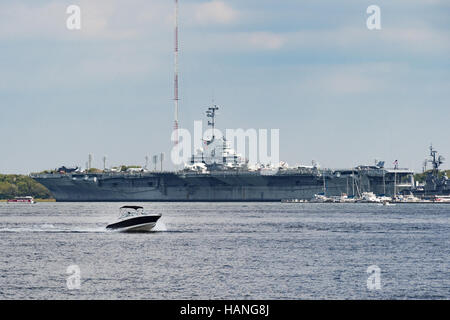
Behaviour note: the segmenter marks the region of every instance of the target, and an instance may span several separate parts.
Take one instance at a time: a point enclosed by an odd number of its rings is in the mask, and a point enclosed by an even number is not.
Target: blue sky
[[[204,110],[213,97],[221,109],[217,124],[219,128],[280,128],[280,158],[290,164],[309,164],[315,159],[324,167],[348,167],[360,164],[372,164],[375,158],[391,163],[398,158],[400,166],[420,170],[431,142],[450,160],[450,2],[442,0],[338,1],[262,0],[230,1],[180,0],[180,126],[192,130],[194,121],[203,119]],[[101,158],[107,154],[109,165],[144,164],[144,156],[161,152],[170,153],[170,136],[173,124],[173,1],[163,0],[40,0],[34,1],[5,0],[0,3],[0,133],[2,139],[0,173],[27,173],[65,165],[84,165],[90,152],[94,157],[94,166],[101,167]],[[73,3],[81,7],[82,30],[69,32],[66,27],[66,8]],[[381,30],[369,31],[366,26],[366,8],[373,3],[381,7]]]

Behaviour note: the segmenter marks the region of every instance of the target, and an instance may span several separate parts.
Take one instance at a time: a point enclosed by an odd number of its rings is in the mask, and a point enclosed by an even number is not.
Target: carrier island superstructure
[[[117,172],[106,170],[100,173],[90,173],[86,171],[70,170],[64,167],[47,174],[33,174],[32,178],[47,187],[57,201],[280,201],[286,199],[311,199],[317,194],[323,194],[327,196],[338,196],[345,194],[350,197],[358,197],[366,191],[389,196],[412,191],[414,187],[414,172],[408,169],[394,168],[385,168],[381,161],[374,165],[364,165],[343,169],[322,169],[318,165],[289,167],[283,163],[276,165],[250,165],[247,160],[231,149],[226,138],[213,136],[204,141],[204,147],[192,157],[182,170],[170,172],[157,172],[144,169],[127,172]],[[206,114],[215,116],[212,106]]]

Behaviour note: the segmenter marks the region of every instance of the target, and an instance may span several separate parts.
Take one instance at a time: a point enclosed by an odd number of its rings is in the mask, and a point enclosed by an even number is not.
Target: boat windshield
[[[129,217],[142,215],[144,214],[143,207],[133,206],[125,206],[120,208],[120,212],[119,216],[121,219]]]

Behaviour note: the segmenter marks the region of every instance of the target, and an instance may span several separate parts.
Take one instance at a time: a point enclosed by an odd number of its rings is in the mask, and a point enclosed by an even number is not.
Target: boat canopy
[[[119,209],[135,209],[133,210],[143,209],[143,207],[141,206],[123,206]]]

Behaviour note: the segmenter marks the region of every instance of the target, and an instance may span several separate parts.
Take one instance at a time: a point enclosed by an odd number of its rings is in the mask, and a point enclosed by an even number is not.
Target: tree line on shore
[[[0,174],[0,200],[9,199],[16,197],[25,196],[33,196],[34,198],[45,199],[51,199],[52,197],[49,191],[45,187],[34,180],[28,176],[24,175],[8,175]]]

